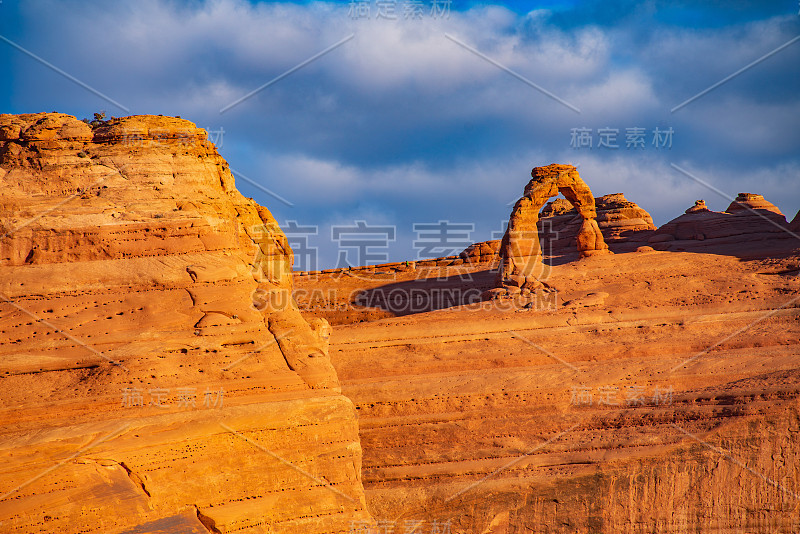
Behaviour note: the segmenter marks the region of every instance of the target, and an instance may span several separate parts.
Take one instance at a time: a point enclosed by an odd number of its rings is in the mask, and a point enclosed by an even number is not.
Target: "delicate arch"
[[[560,193],[576,208],[583,220],[582,224],[577,236],[577,247],[582,257],[609,252],[597,223],[594,197],[588,186],[580,177],[575,167],[571,165],[552,164],[547,166],[533,168],[531,172],[532,179],[525,188],[523,197],[518,200],[511,213],[508,228],[503,238],[500,248],[501,264],[497,282],[504,286],[515,286],[521,289],[536,289],[542,287],[542,280],[546,278],[547,266],[543,265],[537,225],[540,211],[547,201]]]

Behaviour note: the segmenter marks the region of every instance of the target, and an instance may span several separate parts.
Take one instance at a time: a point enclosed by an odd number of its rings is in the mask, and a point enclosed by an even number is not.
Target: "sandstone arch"
[[[522,197],[517,201],[510,216],[508,228],[503,238],[500,248],[501,263],[498,275],[498,285],[532,290],[542,287],[542,280],[546,278],[547,268],[543,263],[537,228],[540,210],[549,199],[561,193],[577,210],[583,221],[577,237],[577,247],[582,257],[609,252],[597,223],[594,197],[589,187],[580,177],[574,165],[552,164],[544,167],[535,167],[531,172],[532,178],[526,186]]]

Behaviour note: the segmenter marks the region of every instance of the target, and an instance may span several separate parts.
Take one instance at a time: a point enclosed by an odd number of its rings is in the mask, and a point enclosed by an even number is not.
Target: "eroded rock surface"
[[[709,211],[704,201],[698,201],[682,215],[670,221],[659,228],[648,238],[649,243],[660,250],[725,250],[725,247],[733,247],[743,251],[758,245],[773,246],[775,240],[788,239],[797,239],[790,231],[790,225],[779,209],[761,195],[746,193],[740,193],[724,212]]]
[[[349,532],[352,520],[369,520],[360,479],[361,453],[353,404],[341,394],[336,374],[329,362],[325,324],[309,326],[292,302],[291,248],[268,210],[237,192],[230,170],[202,130],[187,120],[143,115],[112,120],[93,128],[67,114],[0,115],[0,382],[5,393],[0,400],[0,529],[4,532],[277,532]]]
[[[736,221],[730,250],[658,251],[639,238],[653,230],[634,231],[635,251],[578,261],[575,254],[551,266],[559,298],[523,308],[510,307],[507,299],[442,307],[337,326],[330,350],[345,392],[357,405],[364,457],[363,479],[371,512],[390,532],[403,532],[410,523],[423,531],[480,534],[577,534],[618,533],[631,534],[796,532],[800,527],[800,385],[800,240],[786,239],[781,231],[762,234],[741,232],[749,216],[712,213],[700,203],[692,216]],[[298,288],[321,296],[363,289],[392,301],[425,293],[432,295],[488,289],[494,282],[490,262],[467,262],[422,276],[420,272],[372,273],[343,280],[332,275],[297,277]],[[554,218],[573,209],[557,200],[550,209]],[[479,244],[466,257],[481,257]],[[309,306],[303,310],[311,316],[320,311]],[[331,309],[346,301],[330,301]]]
[[[739,193],[736,198],[729,206],[725,212],[734,214],[740,212],[758,210],[763,210],[770,211],[779,215],[783,215],[779,209],[773,204],[765,199],[762,195],[750,193]]]
[[[617,193],[594,198],[597,216],[596,220],[604,240],[612,251],[630,251],[640,245],[639,241],[646,240],[656,228],[649,213],[635,203],[626,199],[622,193]],[[546,204],[540,214],[539,228],[542,248],[545,255],[562,254],[568,251],[574,251],[577,247],[577,236],[583,223],[583,219],[575,208],[565,199],[559,198]]]
[[[357,404],[364,457],[363,481],[372,515],[401,532],[410,521],[426,533],[449,522],[451,533],[667,534],[690,532],[796,532],[800,526],[800,316],[800,242],[776,238],[776,255],[744,260],[727,254],[652,251],[604,256],[552,266],[563,306],[509,311],[496,301],[337,327],[330,351],[346,394]],[[427,282],[432,292],[459,278],[455,266]],[[487,270],[461,282],[465,292],[489,277]],[[315,283],[325,292],[339,282],[322,277]],[[417,284],[410,273],[400,273],[395,283]]]
[[[491,240],[487,241],[474,243],[461,252],[460,256],[465,262],[472,263],[493,263],[497,261],[499,255],[501,240]]]
[[[685,211],[686,214],[706,211],[710,211],[706,205],[704,200],[696,200],[694,205],[686,210]]]

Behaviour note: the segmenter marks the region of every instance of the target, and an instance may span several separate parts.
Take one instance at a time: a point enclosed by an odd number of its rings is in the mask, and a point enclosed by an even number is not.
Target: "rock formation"
[[[565,306],[505,310],[501,300],[355,323],[332,330],[322,317],[305,322],[292,300],[291,251],[269,212],[238,193],[226,163],[192,122],[162,117],[127,117],[91,127],[65,114],[0,115],[0,379],[0,532],[137,533],[340,533],[365,532],[538,533],[797,532],[800,519],[800,347],[797,342],[800,249],[785,238],[778,254],[743,259],[728,254],[673,254],[655,250],[553,266]],[[518,290],[537,286],[539,208],[560,190],[577,210],[558,200],[545,209],[546,218],[562,217],[580,233],[574,244],[584,256],[606,251],[602,230],[621,240],[650,233],[647,216],[616,194],[597,203],[572,166],[539,167],[514,211],[502,248],[505,273]],[[462,294],[491,287],[494,277],[486,265],[493,243],[472,246],[463,256],[359,270],[296,277],[301,288],[344,299],[360,286],[376,290]],[[729,241],[738,245],[791,236],[781,212],[756,195],[741,195],[724,213],[710,212],[702,202],[652,235],[656,248]]]
[[[694,205],[686,210],[685,211],[686,214],[707,211],[711,211],[707,207],[704,200],[696,200]]]
[[[641,245],[640,241],[646,240],[656,228],[649,213],[633,202],[626,199],[622,193],[616,193],[595,198],[597,221],[604,240],[612,251],[624,251],[635,249]],[[565,198],[558,198],[549,202],[542,208],[537,225],[541,251],[544,256],[567,253],[577,249],[577,236],[583,223],[583,219],[576,208]],[[499,263],[501,239],[474,243],[461,252],[460,257],[467,263]]]
[[[189,121],[144,115],[111,120],[92,127],[65,114],[0,115],[0,374],[6,394],[0,399],[0,523],[4,532],[349,532],[351,520],[369,520],[360,479],[361,452],[353,403],[341,395],[338,380],[327,356],[329,326],[319,321],[311,329],[292,301],[291,250],[269,211],[237,192],[230,170],[204,132]]]
[[[770,202],[765,200],[762,195],[749,193],[739,193],[736,199],[732,202],[726,210],[727,213],[736,214],[736,213],[757,210],[763,210],[770,211],[779,215],[783,215],[779,209]]]
[[[645,240],[656,228],[649,213],[633,202],[627,200],[621,192],[595,198],[598,226],[611,251],[628,251],[636,248],[641,240]],[[574,251],[577,245],[576,237],[584,221],[578,212],[566,199],[559,198],[546,204],[540,213],[539,229],[542,249],[545,255],[562,254],[568,251]]]
[[[478,242],[471,245],[461,252],[460,256],[464,261],[466,263],[492,263],[497,260],[501,244],[501,240],[489,240],[491,241]]]
[[[336,328],[330,352],[345,394],[357,404],[364,459],[363,479],[370,510],[387,532],[405,532],[411,523],[422,533],[507,534],[524,532],[547,534],[730,532],[797,532],[800,521],[800,347],[797,343],[800,248],[791,239],[763,239],[774,247],[746,258],[735,255],[765,237],[758,233],[741,233],[744,226],[764,219],[744,214],[712,213],[699,201],[684,219],[704,221],[706,216],[731,226],[735,247],[722,254],[698,248],[694,253],[670,253],[639,245],[634,253],[577,261],[554,262],[551,275],[558,281],[558,298],[520,307],[505,298],[470,306],[450,304],[434,313],[419,308],[400,317],[364,315]],[[361,277],[297,276],[297,287],[311,294],[336,296],[361,288],[390,302],[488,289],[494,282],[488,263],[465,260],[488,257],[490,245],[484,242],[465,251],[463,265],[442,266],[436,276],[417,271],[364,273]],[[644,213],[614,194],[608,202],[597,201],[598,222],[604,205],[622,221],[639,219],[624,236],[625,225],[600,230],[618,232],[615,247],[633,247],[653,232]],[[544,208],[542,220],[562,218],[560,223],[576,232],[583,220],[566,201],[557,200]]]
[[[532,178],[525,188],[523,196],[515,205],[510,216],[509,224],[500,247],[501,264],[497,281],[504,286],[532,290],[542,287],[545,270],[542,261],[542,254],[538,236],[539,211],[549,198],[561,192],[576,209],[581,219],[581,225],[576,237],[577,249],[582,257],[609,252],[598,225],[594,198],[589,188],[579,176],[576,168],[571,165],[552,164],[547,166],[534,168],[531,173]]]
[[[777,239],[794,238],[789,231],[790,227],[780,210],[761,195],[746,193],[740,193],[724,212],[709,211],[704,201],[699,200],[682,215],[663,225],[648,238],[649,243],[661,250],[666,250],[706,248],[718,245],[752,246]]]

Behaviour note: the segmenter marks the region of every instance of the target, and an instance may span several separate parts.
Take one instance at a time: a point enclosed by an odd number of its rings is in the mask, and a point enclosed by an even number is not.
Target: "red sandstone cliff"
[[[148,532],[156,530],[191,532],[348,532],[351,520],[368,518],[360,478],[361,453],[353,404],[340,394],[339,382],[327,356],[327,342],[303,320],[290,297],[292,252],[269,211],[237,192],[230,170],[204,132],[189,121],[144,115],[111,120],[94,128],[65,114],[42,114],[0,116],[0,378],[5,393],[0,399],[0,522],[3,532]]]

